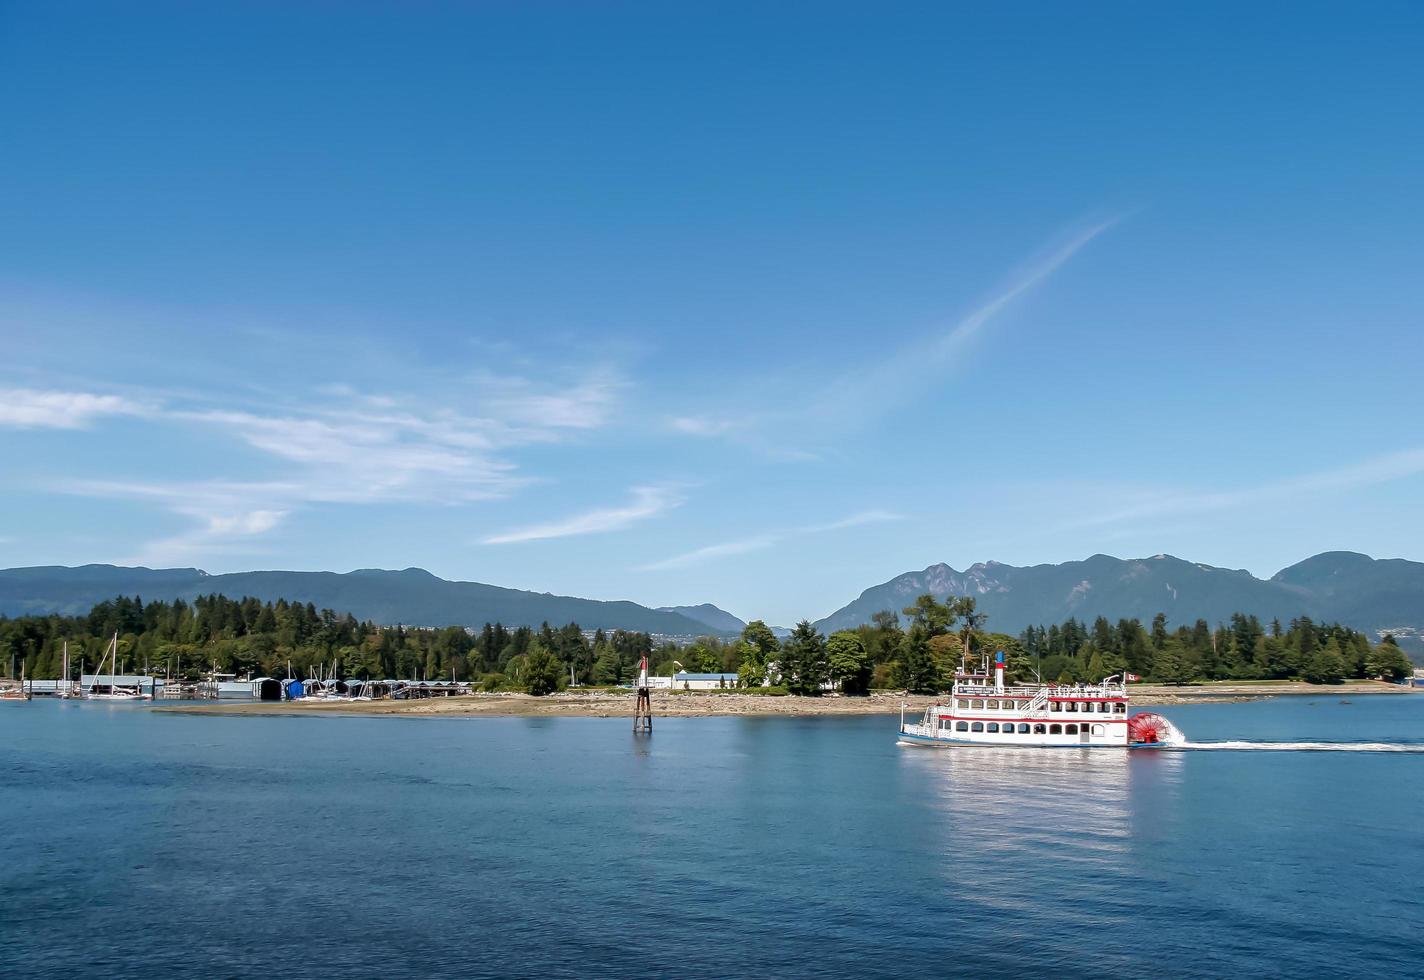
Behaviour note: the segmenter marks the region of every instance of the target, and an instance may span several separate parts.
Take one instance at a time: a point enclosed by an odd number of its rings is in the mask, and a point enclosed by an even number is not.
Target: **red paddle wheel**
[[[1169,741],[1175,729],[1167,719],[1160,715],[1149,712],[1140,712],[1131,716],[1127,721],[1130,744],[1157,744]]]

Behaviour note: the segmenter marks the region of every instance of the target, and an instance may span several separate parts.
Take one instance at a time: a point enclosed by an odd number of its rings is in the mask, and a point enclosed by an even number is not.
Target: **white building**
[[[738,673],[702,673],[680,672],[669,679],[669,687],[674,690],[731,690],[737,687]]]

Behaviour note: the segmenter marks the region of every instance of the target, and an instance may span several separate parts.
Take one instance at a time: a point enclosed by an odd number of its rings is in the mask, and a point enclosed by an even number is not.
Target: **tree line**
[[[1411,674],[1414,665],[1391,635],[1374,644],[1366,634],[1337,623],[1317,623],[1303,616],[1284,625],[1276,619],[1266,626],[1254,615],[1236,613],[1213,629],[1203,618],[1169,631],[1165,614],[1158,612],[1148,628],[1135,618],[1112,623],[1100,616],[1090,626],[1071,619],[1060,625],[1031,627],[1020,635],[1021,644],[1045,679],[1088,680],[1126,671],[1163,683],[1181,684],[1199,680],[1273,679],[1331,683],[1353,678],[1403,679]]]
[[[1111,622],[1100,616],[1090,626],[1071,618],[1062,624],[1028,627],[1017,636],[989,631],[973,597],[951,597],[943,601],[924,594],[898,614],[887,610],[874,615],[870,624],[822,637],[805,620],[781,643],[762,622],[751,623],[733,647],[739,654],[741,684],[781,684],[794,693],[818,693],[828,684],[851,694],[882,687],[928,693],[945,690],[967,657],[972,664],[984,652],[1004,651],[1010,679],[1064,682],[1093,682],[1129,672],[1149,681],[1178,685],[1202,680],[1273,679],[1334,683],[1353,678],[1404,679],[1415,666],[1391,635],[1372,645],[1366,634],[1337,623],[1322,624],[1305,617],[1264,626],[1256,616],[1238,613],[1213,629],[1204,619],[1169,630],[1165,613],[1157,614],[1148,628],[1135,618]]]
[[[0,617],[0,663],[18,675],[20,662],[31,679],[60,678],[64,646],[68,644],[72,676],[77,677],[82,663],[91,671],[116,633],[120,669],[197,679],[214,668],[221,672],[305,679],[317,673],[354,678],[450,679],[479,683],[490,690],[510,688],[546,693],[568,683],[571,670],[581,682],[615,684],[634,677],[640,658],[655,654],[650,634],[618,630],[586,635],[577,624],[509,627],[487,623],[477,633],[455,626],[438,629],[376,625],[306,603],[211,595],[186,601],[144,603],[140,597],[120,597],[97,604],[87,615]]]
[[[876,613],[868,624],[823,636],[805,619],[782,639],[762,621],[751,622],[734,640],[706,636],[689,645],[655,644],[649,634],[618,630],[587,633],[576,624],[509,627],[487,623],[478,631],[376,625],[306,603],[211,596],[145,604],[140,597],[120,597],[97,604],[86,616],[0,617],[0,662],[39,680],[60,677],[64,643],[69,645],[72,676],[82,663],[94,666],[116,632],[120,667],[195,679],[208,671],[305,678],[315,673],[361,678],[450,679],[477,683],[485,689],[550,693],[570,683],[609,685],[631,682],[644,655],[661,675],[679,671],[736,673],[738,686],[816,695],[829,688],[860,695],[874,688],[930,692],[945,690],[964,660],[1003,649],[1012,678],[1089,682],[1128,672],[1152,681],[1176,684],[1219,679],[1300,679],[1322,684],[1362,677],[1404,678],[1414,665],[1389,635],[1374,645],[1364,633],[1338,624],[1318,624],[1307,618],[1264,626],[1255,616],[1239,613],[1213,629],[1204,619],[1169,630],[1162,612],[1146,627],[1137,618],[1031,626],[1016,636],[990,631],[973,598],[920,596],[910,607]]]

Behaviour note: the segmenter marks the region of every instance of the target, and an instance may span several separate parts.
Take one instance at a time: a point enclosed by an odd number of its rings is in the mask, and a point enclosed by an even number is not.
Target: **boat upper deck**
[[[1128,695],[1126,685],[1121,683],[1079,684],[1021,684],[1005,685],[1001,690],[985,678],[975,675],[957,677],[953,687],[953,695],[971,697],[1003,697],[1032,699],[1041,695],[1051,700],[1107,700],[1126,699]]]

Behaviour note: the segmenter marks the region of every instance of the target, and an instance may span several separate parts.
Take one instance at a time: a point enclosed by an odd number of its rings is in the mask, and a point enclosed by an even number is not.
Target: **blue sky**
[[[1265,574],[1326,548],[1424,560],[1424,440],[1419,383],[1424,357],[1424,137],[1419,5],[1062,4],[274,3],[9,3],[0,19],[0,566],[107,562],[210,569],[424,567],[445,577],[656,605],[707,601],[776,623],[824,615],[880,580],[939,561],[1033,563],[1163,552]]]

